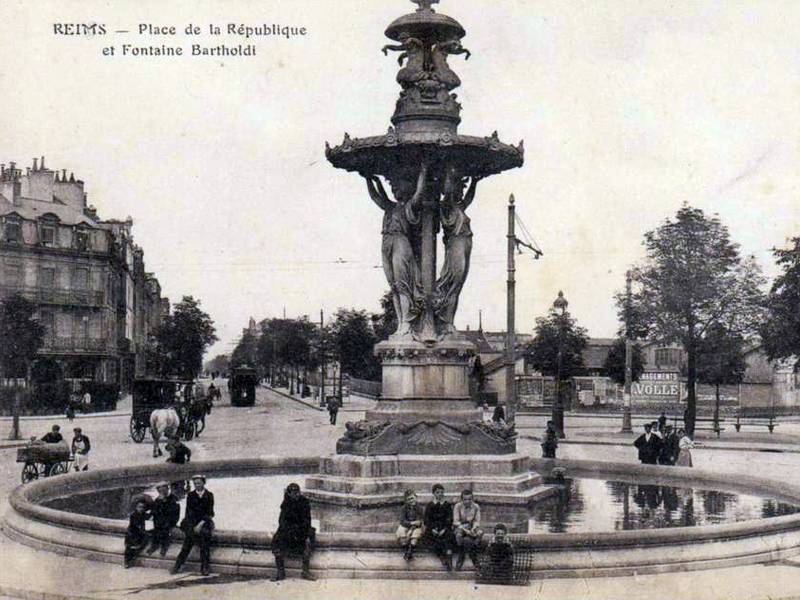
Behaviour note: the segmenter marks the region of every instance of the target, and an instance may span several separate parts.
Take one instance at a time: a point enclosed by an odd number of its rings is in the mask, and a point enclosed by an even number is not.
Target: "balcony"
[[[37,304],[45,304],[68,306],[80,306],[101,307],[105,306],[105,295],[104,291],[58,288],[30,287],[0,285],[0,300],[16,293]]]
[[[106,354],[110,354],[114,353],[114,344],[105,338],[71,337],[61,337],[45,336],[44,343],[40,352],[47,353],[95,354],[101,353]]]

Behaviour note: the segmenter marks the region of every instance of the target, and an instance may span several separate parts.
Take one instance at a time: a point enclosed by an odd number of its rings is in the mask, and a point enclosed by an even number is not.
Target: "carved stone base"
[[[469,423],[456,423],[433,420],[410,423],[363,421],[357,423],[347,422],[345,436],[337,440],[337,454],[354,454],[364,456],[378,456],[400,454],[417,455],[452,455],[457,454],[492,455],[513,454],[516,450],[516,432],[511,428],[481,421]]]
[[[552,493],[553,488],[542,484],[541,476],[530,472],[530,458],[519,453],[500,456],[436,455],[359,456],[349,455],[334,455],[320,458],[320,473],[307,478],[305,486],[307,497],[320,502],[355,507],[394,505],[402,503],[404,490],[415,489],[423,502],[431,498],[431,488],[434,483],[442,483],[449,497],[456,498],[463,489],[472,489],[477,501],[495,505],[527,505]]]

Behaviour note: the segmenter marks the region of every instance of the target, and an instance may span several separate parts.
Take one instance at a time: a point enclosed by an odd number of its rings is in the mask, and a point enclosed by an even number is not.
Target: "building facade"
[[[0,300],[18,292],[38,306],[37,317],[46,329],[45,343],[33,368],[33,380],[90,380],[106,383],[117,383],[126,391],[135,376],[144,374],[144,353],[147,336],[160,322],[168,303],[161,295],[160,285],[155,277],[144,269],[143,251],[133,242],[131,217],[124,221],[100,219],[95,208],[88,204],[83,181],[46,167],[44,157],[23,171],[14,164],[0,166]]]

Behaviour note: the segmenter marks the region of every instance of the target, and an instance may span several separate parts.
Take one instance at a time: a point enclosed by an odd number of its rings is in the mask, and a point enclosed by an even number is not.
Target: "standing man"
[[[286,489],[280,512],[278,529],[272,537],[272,551],[274,555],[277,569],[276,573],[271,580],[276,582],[285,579],[285,557],[291,554],[302,555],[302,578],[313,582],[316,578],[310,571],[310,559],[315,539],[315,530],[311,525],[311,514],[309,501],[301,493],[299,485],[291,482]]]
[[[201,574],[205,576],[210,574],[210,550],[212,533],[214,528],[214,495],[205,488],[206,480],[205,475],[196,475],[191,478],[194,488],[187,496],[185,515],[181,525],[185,538],[181,550],[171,571],[172,575],[178,573],[188,557],[194,545],[196,544],[200,547]]]
[[[674,465],[676,461],[680,450],[678,445],[679,441],[672,430],[672,426],[666,425],[664,429],[664,433],[658,459],[658,463],[662,465]]]
[[[545,434],[545,438],[541,445],[543,458],[547,458],[556,459],[556,451],[558,444],[558,439],[556,431],[552,421],[547,421],[547,425]]]
[[[329,413],[330,421],[330,425],[336,425],[336,422],[339,408],[339,404],[338,400],[336,396],[329,396],[327,400],[327,409]]]
[[[659,432],[663,432],[665,429],[667,422],[667,418],[664,411],[662,411],[660,416],[658,419],[658,428]]]
[[[638,457],[642,464],[656,464],[658,459],[661,447],[661,440],[652,431],[652,423],[644,424],[645,433],[641,435],[633,442],[638,451]]]
[[[91,446],[89,438],[82,433],[82,430],[79,426],[73,429],[74,435],[71,446],[71,450],[74,457],[74,467],[75,471],[84,471],[88,470],[88,456]]]

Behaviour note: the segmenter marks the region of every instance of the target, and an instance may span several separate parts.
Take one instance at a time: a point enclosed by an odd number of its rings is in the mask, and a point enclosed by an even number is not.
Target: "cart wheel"
[[[21,480],[23,484],[38,479],[39,474],[36,465],[32,463],[26,463],[22,471]]]
[[[196,437],[200,435],[204,430],[205,428],[205,424],[204,420],[200,419],[195,422],[195,435]]]
[[[147,428],[139,421],[132,417],[130,423],[130,435],[134,442],[140,443],[144,440]]]
[[[58,475],[66,473],[68,469],[64,462],[58,462],[53,464],[50,470],[50,476]]]

